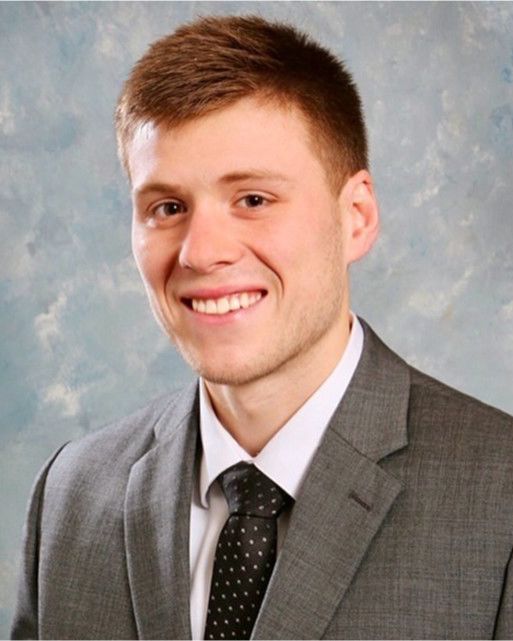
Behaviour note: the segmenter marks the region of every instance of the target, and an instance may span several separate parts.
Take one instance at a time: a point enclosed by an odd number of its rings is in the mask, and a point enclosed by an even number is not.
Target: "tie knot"
[[[268,518],[276,518],[293,500],[286,492],[252,464],[242,462],[229,468],[218,477],[228,504],[230,515],[237,514],[247,516],[254,516]]]

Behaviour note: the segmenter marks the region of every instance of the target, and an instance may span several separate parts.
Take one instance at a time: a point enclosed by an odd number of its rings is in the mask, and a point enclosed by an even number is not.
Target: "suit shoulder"
[[[441,429],[445,431],[444,442],[453,430],[463,432],[469,441],[477,440],[491,442],[496,448],[499,443],[503,443],[509,454],[513,453],[513,417],[504,412],[447,385],[411,367],[410,417],[413,421],[431,425],[431,429]]]
[[[127,475],[133,463],[154,446],[156,427],[163,414],[170,414],[180,398],[182,390],[178,390],[153,400],[145,406],[125,417],[112,422],[92,433],[66,444],[53,461],[48,478],[50,485],[71,479],[86,478],[95,483],[101,482],[102,478],[111,482],[114,477]]]

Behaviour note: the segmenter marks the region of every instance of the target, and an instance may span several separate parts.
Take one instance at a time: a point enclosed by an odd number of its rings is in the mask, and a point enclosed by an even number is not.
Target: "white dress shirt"
[[[229,514],[226,500],[216,479],[224,470],[242,461],[251,462],[295,499],[330,419],[343,396],[358,364],[363,346],[363,330],[356,316],[352,315],[352,327],[346,348],[340,360],[332,372],[316,391],[272,438],[257,456],[253,457],[244,450],[221,424],[214,413],[204,381],[200,378],[200,430],[202,449],[199,473],[192,499],[190,527],[191,616],[192,640],[203,640],[215,551],[219,535]],[[279,516],[277,551],[279,552],[288,524],[289,513]]]

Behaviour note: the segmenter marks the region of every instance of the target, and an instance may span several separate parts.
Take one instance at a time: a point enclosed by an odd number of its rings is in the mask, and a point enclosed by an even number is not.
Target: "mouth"
[[[189,309],[201,314],[216,316],[223,316],[234,313],[240,310],[248,309],[258,303],[261,299],[267,295],[267,290],[260,290],[256,291],[242,291],[214,298],[182,298],[181,300]]]

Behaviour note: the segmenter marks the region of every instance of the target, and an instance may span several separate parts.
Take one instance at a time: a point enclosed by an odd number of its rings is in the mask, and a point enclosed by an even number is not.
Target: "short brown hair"
[[[361,102],[355,83],[343,63],[327,50],[289,25],[269,22],[257,16],[204,17],[178,28],[175,32],[153,43],[145,55],[137,62],[123,88],[116,110],[116,128],[120,158],[128,172],[127,148],[138,126],[147,122],[173,127],[229,105],[244,97],[255,95],[297,107],[305,118],[313,144],[325,167],[331,184],[339,189],[350,174],[368,166],[366,134]]]

